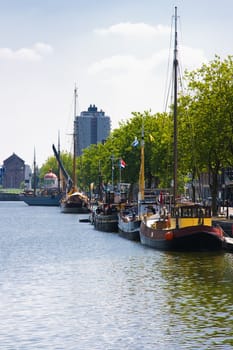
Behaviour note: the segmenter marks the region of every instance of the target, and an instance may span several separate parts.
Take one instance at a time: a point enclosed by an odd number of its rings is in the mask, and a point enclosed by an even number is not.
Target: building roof
[[[18,156],[14,153],[12,155],[7,158],[3,161],[3,164],[8,162],[14,159],[18,159],[20,161],[24,163],[24,160]]]

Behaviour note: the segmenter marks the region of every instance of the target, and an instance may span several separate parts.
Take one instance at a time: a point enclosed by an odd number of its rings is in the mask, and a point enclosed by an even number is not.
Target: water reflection
[[[91,225],[79,223],[76,215],[63,215],[55,208],[29,208],[19,204],[0,204],[0,212],[2,220],[0,228],[0,306],[1,310],[0,327],[1,349],[52,349],[79,350],[101,349],[114,350],[125,349],[136,350],[167,349],[233,349],[232,336],[233,319],[232,315],[233,255],[212,253],[166,253],[147,248],[137,243],[124,240],[117,235],[95,231]]]
[[[227,346],[233,346],[233,340],[231,336],[231,330],[233,326],[233,320],[232,316],[233,306],[233,295],[232,291],[233,273],[233,262],[232,255],[228,254],[204,254],[177,254],[167,254],[164,258],[165,265],[160,270],[166,282],[167,287],[165,291],[169,308],[169,326],[172,330],[182,334],[182,343],[192,349],[200,349],[203,343],[203,348],[214,348],[220,344]]]

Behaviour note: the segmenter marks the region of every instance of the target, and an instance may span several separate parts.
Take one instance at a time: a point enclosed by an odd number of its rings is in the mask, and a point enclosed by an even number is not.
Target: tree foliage
[[[224,167],[233,166],[233,61],[231,55],[222,61],[217,55],[212,62],[203,65],[197,70],[185,73],[185,77],[187,88],[185,92],[180,94],[178,101],[178,174],[180,189],[183,189],[185,179],[190,174],[193,181],[199,178],[201,172],[208,172],[210,176],[210,185],[213,199],[216,200],[218,185],[219,174]],[[134,112],[130,118],[111,133],[104,144],[90,145],[77,160],[77,168],[78,186],[83,189],[88,190],[91,183],[97,185],[100,180],[106,183],[111,183],[113,177],[116,184],[119,180],[119,159],[123,158],[127,165],[121,173],[121,181],[137,185],[140,165],[140,146],[133,147],[132,143],[136,137],[140,144],[144,132],[145,150],[145,177],[147,186],[164,187],[170,187],[173,174],[173,119],[171,113],[157,113],[153,115],[148,111],[141,113]],[[58,168],[54,157],[50,157],[41,169],[41,176],[51,168],[56,172]],[[70,154],[62,152],[62,160],[67,171],[71,174],[72,168],[72,158]]]
[[[42,166],[39,171],[39,176],[42,181],[43,179],[45,174],[49,172],[50,170],[56,174],[58,177],[59,167],[57,161],[55,157],[56,156],[50,156]],[[68,173],[71,178],[72,176],[72,157],[71,153],[65,152],[67,151],[62,151],[60,155],[62,163],[63,163],[64,167]]]
[[[185,146],[187,164],[191,171],[199,173],[207,170],[210,175],[210,185],[215,209],[218,186],[218,176],[220,172],[224,167],[232,165],[232,158],[233,154],[232,150],[233,132],[233,83],[232,79],[233,73],[233,62],[230,56],[222,61],[217,55],[215,59],[208,64],[203,64],[201,68],[192,72],[186,73],[185,77],[188,83],[188,89],[186,95],[181,100],[182,110],[187,112],[188,118],[188,123],[184,118],[181,122],[182,132],[182,148]],[[188,140],[191,146],[193,155],[188,155]],[[190,135],[185,140],[185,134]]]

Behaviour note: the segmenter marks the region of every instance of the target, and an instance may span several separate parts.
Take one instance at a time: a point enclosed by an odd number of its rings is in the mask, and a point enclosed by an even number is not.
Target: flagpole
[[[120,186],[121,182],[121,157],[119,160],[119,189],[120,191],[120,187],[121,185]]]

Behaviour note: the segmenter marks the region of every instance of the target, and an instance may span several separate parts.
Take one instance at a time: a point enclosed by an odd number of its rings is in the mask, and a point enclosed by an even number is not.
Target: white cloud
[[[50,45],[43,43],[38,42],[34,44],[31,48],[21,48],[17,50],[13,50],[10,48],[0,48],[0,59],[8,60],[23,61],[40,61],[44,56],[52,53],[53,49]]]
[[[163,35],[171,35],[171,27],[161,25],[153,26],[142,22],[140,23],[134,23],[126,22],[116,24],[109,27],[95,30],[96,34],[110,38],[112,35],[120,37],[124,36],[126,38],[136,38],[143,37],[148,39],[145,44],[142,53],[142,46],[145,41],[139,41],[132,47],[122,45],[118,46],[118,54],[108,57],[104,57],[100,60],[94,63],[89,67],[88,72],[91,75],[96,75],[101,74],[103,78],[107,78],[107,75],[119,75],[128,74],[133,71],[148,73],[149,74],[160,65],[160,68],[168,64],[168,59],[172,60],[173,54],[173,50],[172,46],[169,58],[169,50],[161,47],[163,40],[154,40],[155,36],[159,37]],[[178,52],[180,59],[180,64],[182,69],[186,69],[193,70],[200,66],[202,63],[207,61],[203,50],[186,46],[180,46]],[[149,51],[152,47],[154,49],[154,53]],[[112,47],[110,42],[108,47]]]
[[[163,66],[166,68],[167,63],[168,59],[168,52],[165,50],[161,50],[147,57],[143,58],[139,58],[135,56],[131,55],[116,55],[109,57],[103,59],[96,62],[91,65],[88,70],[89,75],[98,76],[96,75],[101,75],[101,77],[108,77],[110,78],[115,75],[125,78],[130,74],[135,74],[136,76],[146,74],[150,74],[159,67]]]
[[[136,57],[129,55],[113,55],[115,56],[108,57],[94,63],[89,67],[88,72],[88,73],[92,75],[105,73],[103,72],[107,71],[114,71],[119,73],[119,71],[131,70],[136,67],[140,66],[140,62]]]
[[[157,53],[141,58],[135,55],[116,55],[105,58],[94,63],[90,66],[88,72],[91,77],[92,81],[98,81],[101,94],[105,91],[104,95],[109,94],[108,103],[110,100],[113,106],[109,107],[105,100],[105,105],[109,110],[112,117],[113,127],[117,127],[117,121],[123,117],[129,117],[132,111],[141,111],[148,110],[152,108],[157,111],[162,109],[163,93],[165,80],[165,76],[167,64],[167,51],[158,51]],[[125,110],[122,114],[122,109],[119,105],[124,106]],[[117,101],[121,101],[120,105]],[[101,96],[99,98],[101,101]]]
[[[105,74],[112,74],[122,75],[133,71],[138,72],[149,73],[157,67],[162,65],[166,68],[168,61],[168,50],[161,50],[154,53],[145,58],[139,58],[135,56],[131,55],[115,55],[108,57],[102,59],[90,65],[88,70],[88,74],[92,75],[96,75],[100,74],[104,77]],[[204,50],[188,47],[184,45],[179,53],[180,60],[179,62],[182,68],[192,70],[197,68],[207,61],[207,60],[203,51]],[[171,58],[172,60],[173,53],[171,53]]]
[[[117,121],[122,114],[122,111],[117,101],[121,101],[121,106],[123,105],[125,109],[124,113],[124,117],[128,117],[133,110],[139,111],[150,110],[156,112],[165,110],[165,98],[168,93],[166,79],[171,80],[172,71],[173,49],[172,47],[170,54],[168,49],[159,50],[142,58],[140,54],[130,55],[114,55],[102,58],[89,66],[88,73],[93,81],[98,82],[99,90],[105,96],[109,94],[108,102],[104,101],[105,105],[111,112],[113,123],[113,127],[117,127]],[[192,70],[201,66],[206,59],[204,53],[201,49],[197,49],[185,46],[179,49],[179,64],[181,67],[181,74],[184,69]],[[101,101],[102,97],[100,95],[99,100]],[[113,105],[108,107],[108,103]],[[170,72],[167,71],[168,67]]]
[[[179,56],[181,59],[182,64],[189,70],[193,70],[199,68],[202,64],[207,62],[208,61],[205,55],[203,50],[198,48],[194,48],[186,46],[181,46]]]
[[[138,38],[139,36],[142,37],[149,37],[167,34],[170,33],[170,28],[167,26],[160,25],[154,26],[149,25],[141,22],[142,23],[136,23],[124,22],[126,23],[121,23],[113,25],[107,28],[96,29],[95,32],[97,34],[106,36],[109,35],[115,35],[133,37]]]
[[[33,44],[33,49],[37,52],[42,54],[40,55],[44,55],[49,54],[53,52],[53,48],[48,44],[40,42]]]

